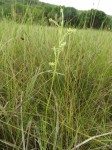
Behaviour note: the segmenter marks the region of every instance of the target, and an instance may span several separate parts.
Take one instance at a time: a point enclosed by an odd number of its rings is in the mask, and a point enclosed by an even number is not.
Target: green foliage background
[[[65,26],[70,26],[82,28],[84,27],[86,28],[90,28],[92,27],[97,29],[102,28],[104,28],[111,29],[112,23],[112,17],[108,15],[107,15],[102,11],[92,9],[87,11],[81,11],[71,7],[58,6],[49,4],[47,4],[40,2],[37,0],[0,0],[0,18],[2,19],[5,17],[7,17],[7,19],[13,19],[18,22],[23,22],[36,23],[44,25],[51,25],[49,22],[49,18],[51,18],[58,22],[60,22],[60,7],[62,7],[64,11],[64,18]]]

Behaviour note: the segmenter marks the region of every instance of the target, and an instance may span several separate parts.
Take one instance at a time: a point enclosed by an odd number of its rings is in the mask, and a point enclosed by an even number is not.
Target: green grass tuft
[[[0,24],[0,92],[0,145],[1,149],[10,150],[14,149],[23,150],[29,150],[33,149],[38,150],[43,150],[47,149],[52,150],[70,150],[74,147],[93,136],[104,134],[112,131],[112,102],[111,104],[112,96],[112,43],[111,45],[112,37],[112,33],[107,31],[85,30],[77,30],[68,34],[67,33],[71,31],[66,29],[61,29],[57,27],[47,27],[32,25],[24,25],[4,20]],[[80,146],[80,150],[91,149],[91,150],[96,148],[104,150],[111,148],[112,138],[112,134],[94,139]],[[53,55],[56,48],[57,55]],[[60,53],[59,50],[63,50]]]

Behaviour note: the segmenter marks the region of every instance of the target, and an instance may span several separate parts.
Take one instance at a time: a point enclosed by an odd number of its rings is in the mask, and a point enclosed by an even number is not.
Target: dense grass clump
[[[112,33],[107,31],[85,30],[69,30],[56,27],[45,27],[33,25],[22,25],[4,20],[0,24],[0,93],[0,149],[9,150],[15,149],[22,150],[65,150],[78,149],[78,144],[91,137],[99,135],[102,135],[101,137],[95,138],[79,147],[80,150],[98,149],[107,150],[112,148],[112,134],[111,136],[112,126],[112,69]],[[107,135],[102,136],[105,133],[111,133]]]

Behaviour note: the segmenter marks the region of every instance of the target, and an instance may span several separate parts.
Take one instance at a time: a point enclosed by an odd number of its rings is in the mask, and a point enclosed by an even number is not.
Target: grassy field
[[[112,150],[112,33],[108,31],[87,30],[63,29],[60,27],[45,27],[33,25],[22,25],[4,20],[5,21],[0,22],[0,149],[3,150]]]

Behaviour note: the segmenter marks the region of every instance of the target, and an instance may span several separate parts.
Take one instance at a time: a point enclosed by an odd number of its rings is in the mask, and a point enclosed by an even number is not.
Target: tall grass
[[[56,60],[54,53],[54,49],[59,50],[59,43],[69,30],[65,29],[61,29],[57,27],[50,27],[22,24],[21,25],[14,22],[10,22],[3,20],[0,24],[0,92],[0,149],[9,150],[16,150],[14,149],[23,150],[46,150],[44,149],[53,150],[70,150],[90,137],[104,134],[112,131],[112,102],[111,104],[112,96],[112,43],[111,45],[112,37],[111,32],[99,30],[100,31],[92,30],[77,30],[65,36],[61,49],[63,49]],[[84,144],[79,147],[80,150],[100,149],[105,150],[111,149],[112,135],[111,134],[95,138]],[[60,35],[60,29],[61,33],[61,38]]]

